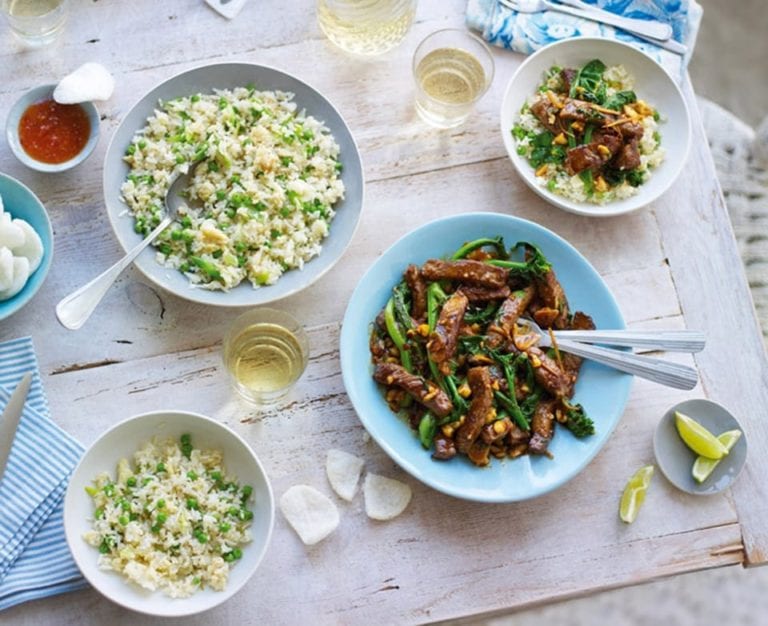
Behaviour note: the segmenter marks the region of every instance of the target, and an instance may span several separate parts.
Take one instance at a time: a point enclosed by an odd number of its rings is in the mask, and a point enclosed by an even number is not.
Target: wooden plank
[[[467,126],[449,131],[431,129],[416,118],[409,60],[417,41],[436,28],[462,25],[465,0],[422,0],[415,23],[403,45],[384,57],[368,61],[351,59],[331,46],[319,32],[310,0],[274,8],[250,1],[238,19],[227,23],[197,0],[166,5],[104,0],[74,6],[66,37],[47,49],[22,52],[10,37],[0,38],[0,63],[12,69],[0,87],[0,111],[35,83],[55,80],[87,59],[103,61],[119,79],[114,97],[98,106],[103,116],[100,146],[84,167],[53,177],[25,170],[5,148],[0,148],[0,168],[36,189],[52,214],[57,248],[51,274],[32,304],[0,326],[0,340],[27,334],[34,336],[54,419],[87,445],[116,420],[163,406],[203,412],[236,428],[263,459],[278,495],[295,483],[309,483],[330,494],[322,469],[327,448],[336,446],[365,457],[367,470],[397,477],[411,484],[415,498],[401,518],[385,524],[367,519],[360,495],[351,505],[338,501],[343,521],[336,533],[312,549],[303,546],[281,516],[266,561],[244,591],[211,613],[185,619],[185,624],[232,623],[414,623],[504,611],[685,572],[743,562],[754,564],[766,561],[766,462],[754,453],[733,492],[705,499],[683,494],[657,474],[639,519],[629,527],[617,520],[618,499],[627,477],[639,466],[653,462],[652,433],[660,417],[673,404],[689,397],[711,396],[743,416],[752,451],[768,446],[768,433],[757,411],[766,401],[766,365],[737,254],[698,120],[689,164],[677,186],[647,210],[601,221],[564,213],[535,196],[516,175],[498,136],[498,110],[506,82],[523,57],[495,49],[496,79]],[[538,499],[509,506],[471,504],[439,494],[403,473],[365,434],[343,390],[338,353],[338,327],[351,292],[373,260],[404,233],[438,217],[479,210],[511,214],[536,221],[569,240],[593,263],[615,294],[629,324],[638,327],[694,327],[708,331],[708,348],[700,355],[666,355],[701,368],[703,385],[685,393],[636,379],[625,414],[606,446],[587,468],[564,488]],[[151,286],[133,268],[122,276],[83,332],[64,332],[54,319],[54,303],[117,259],[120,253],[103,210],[100,165],[114,129],[136,99],[160,81],[184,69],[213,61],[249,61],[278,66],[321,88],[347,119],[361,149],[368,184],[365,209],[357,235],[337,267],[312,287],[276,305],[297,313],[309,327],[312,352],[308,370],[291,395],[277,407],[260,413],[237,399],[226,382],[219,355],[222,332],[239,312],[192,305]],[[13,624],[70,623],[135,623],[135,616],[89,591],[24,605],[5,613]],[[722,357],[731,354],[739,345],[739,361]]]
[[[696,358],[701,367],[705,394],[711,399],[722,403],[741,421],[752,452],[741,477],[734,485],[732,492],[741,523],[748,566],[768,563],[768,526],[764,523],[768,515],[768,460],[761,451],[768,449],[768,425],[763,417],[764,407],[768,405],[768,366],[754,307],[719,186],[710,185],[713,167],[709,152],[695,151],[680,182],[669,193],[664,208],[656,210],[665,253],[668,258],[685,317],[691,325],[707,330],[708,347]],[[692,109],[695,146],[706,141],[696,105]],[[725,376],[724,369],[738,367],[737,376]],[[692,89],[689,82],[686,89],[689,102],[694,102]]]
[[[415,497],[403,516],[387,524],[366,519],[360,494],[350,505],[337,500],[343,520],[335,534],[311,549],[302,545],[279,514],[273,544],[260,571],[244,592],[249,602],[231,602],[207,616],[216,620],[243,619],[245,609],[277,623],[285,617],[280,607],[292,606],[298,620],[320,623],[357,623],[381,620],[384,614],[399,624],[453,618],[478,610],[501,610],[605,588],[640,582],[694,569],[738,562],[741,553],[729,550],[711,555],[740,542],[736,514],[728,497],[697,498],[677,491],[660,476],[655,477],[641,516],[629,527],[617,518],[618,500],[627,476],[639,466],[653,461],[652,434],[657,420],[670,405],[698,393],[670,390],[638,379],[634,385],[627,411],[609,442],[587,469],[562,489],[538,499],[509,506],[465,502],[437,493],[404,474],[372,441],[368,441],[344,393],[338,357],[338,325],[311,327],[312,358],[306,373],[290,397],[278,406],[259,415],[235,398],[225,379],[217,346],[46,376],[45,384],[56,421],[88,445],[109,424],[133,414],[166,406],[209,414],[234,428],[249,442],[265,464],[278,496],[294,483],[310,484],[331,495],[322,469],[327,448],[339,447],[364,457],[367,470],[397,477],[411,484]],[[124,621],[128,615],[106,602],[94,603],[94,619]],[[82,603],[66,596],[48,602],[65,621]],[[467,533],[468,528],[488,529],[478,533]],[[589,572],[589,576],[574,576],[572,572]],[[126,399],[113,406],[114,398]]]
[[[353,289],[373,261],[403,233],[442,216],[458,214],[477,209],[508,213],[538,222],[571,242],[591,261],[613,289],[628,322],[674,315],[680,310],[660,245],[657,227],[651,212],[638,212],[622,220],[612,219],[585,222],[581,217],[565,213],[545,203],[523,185],[505,158],[454,168],[369,183],[361,223],[351,245],[334,270],[305,291],[278,303],[310,325],[339,321]],[[54,309],[59,300],[118,259],[120,252],[100,205],[92,202],[59,210],[52,214],[56,239],[53,266],[43,289],[37,294],[33,303],[12,319],[14,324],[0,325],[0,340],[26,334],[34,334],[42,367],[50,371],[109,361],[120,361],[205,346],[218,342],[238,311],[191,304],[152,285],[132,267],[120,277],[81,332],[64,331],[55,320]],[[606,240],[623,250],[622,255],[606,254]],[[408,188],[408,202],[404,208],[401,189]],[[83,342],[82,333],[88,333],[89,341]],[[152,341],[141,340],[150,332]]]

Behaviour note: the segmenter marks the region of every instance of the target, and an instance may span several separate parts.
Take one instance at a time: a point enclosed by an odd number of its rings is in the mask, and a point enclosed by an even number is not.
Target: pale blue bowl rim
[[[21,145],[18,134],[18,127],[21,116],[29,105],[51,97],[56,86],[55,84],[47,84],[32,89],[19,98],[10,109],[6,123],[6,138],[11,150],[18,160],[28,167],[37,171],[48,173],[56,173],[71,169],[86,160],[93,152],[97,144],[100,133],[100,117],[98,111],[92,102],[86,102],[78,103],[88,116],[90,124],[90,135],[83,149],[74,157],[61,163],[52,164],[38,161],[28,155]]]
[[[259,89],[293,92],[298,107],[320,120],[330,129],[341,149],[340,159],[343,165],[342,177],[345,187],[345,196],[335,207],[336,214],[331,225],[329,234],[322,242],[322,252],[305,263],[302,269],[295,268],[285,272],[275,284],[254,289],[247,280],[226,292],[193,287],[184,275],[157,263],[155,248],[148,247],[134,261],[135,267],[149,280],[174,295],[196,303],[224,307],[239,308],[265,305],[293,295],[311,286],[335,266],[353,239],[359,223],[365,200],[365,173],[356,140],[343,116],[330,99],[316,88],[286,70],[259,63],[240,61],[221,61],[189,68],[159,82],[140,98],[126,113],[112,136],[105,155],[102,179],[108,218],[120,245],[128,252],[143,239],[134,230],[133,220],[120,196],[120,188],[130,169],[123,159],[125,149],[158,106],[158,101],[221,89],[240,87],[252,82]]]
[[[31,300],[43,284],[51,265],[54,251],[54,241],[52,228],[48,214],[44,206],[37,196],[25,185],[16,179],[0,171],[0,194],[3,198],[4,210],[14,218],[18,217],[28,222],[41,238],[44,248],[44,254],[39,267],[30,277],[22,290],[10,299],[0,302],[0,320],[4,319],[15,313]],[[8,192],[5,188],[15,188],[15,192],[26,197],[27,201],[22,209],[12,205],[7,198]]]
[[[368,341],[371,324],[407,265],[450,254],[464,242],[482,236],[503,235],[507,244],[525,240],[538,244],[552,262],[574,310],[583,310],[592,316],[599,328],[625,328],[625,323],[614,297],[595,269],[572,245],[551,231],[533,222],[505,214],[476,212],[437,219],[410,232],[397,241],[376,260],[359,282],[351,297],[343,320],[340,339],[340,352],[343,383],[359,418],[374,440],[400,467],[428,486],[451,496],[486,503],[515,502],[540,496],[561,486],[574,477],[593,459],[606,443],[624,411],[633,378],[595,363],[584,361],[573,401],[582,403],[596,422],[597,434],[582,440],[575,439],[565,428],[559,428],[551,444],[555,459],[524,457],[500,462],[494,459],[489,467],[478,468],[462,457],[445,462],[434,461],[420,445],[412,429],[389,410],[379,388],[373,380]],[[594,306],[583,306],[586,300]]]

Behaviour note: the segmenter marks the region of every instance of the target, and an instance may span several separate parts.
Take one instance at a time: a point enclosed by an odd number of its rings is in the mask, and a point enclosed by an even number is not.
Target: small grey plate
[[[21,118],[26,109],[33,104],[52,98],[56,84],[48,84],[33,89],[27,92],[13,104],[9,112],[6,123],[6,138],[12,152],[23,164],[32,169],[43,172],[54,173],[66,171],[80,164],[89,157],[98,143],[100,120],[98,111],[92,102],[83,102],[76,105],[81,107],[87,115],[90,123],[90,134],[86,143],[80,152],[69,160],[59,163],[47,163],[38,161],[27,154],[21,144],[18,131]]]
[[[726,489],[734,482],[743,468],[747,455],[747,447],[746,434],[734,416],[721,405],[706,399],[692,399],[678,404],[669,409],[659,422],[654,435],[654,450],[657,462],[662,472],[671,483],[679,489],[694,495],[713,495]],[[702,483],[696,482],[692,475],[692,468],[697,456],[683,441],[677,432],[674,413],[678,411],[694,419],[716,436],[730,430],[738,429],[742,431],[742,435],[726,457],[722,458],[709,477]]]

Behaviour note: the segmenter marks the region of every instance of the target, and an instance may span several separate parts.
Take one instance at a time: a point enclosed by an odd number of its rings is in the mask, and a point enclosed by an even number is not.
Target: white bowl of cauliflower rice
[[[105,160],[104,189],[109,218],[120,243],[127,251],[148,234],[163,219],[165,195],[176,174],[192,173],[189,184],[182,192],[184,203],[175,219],[134,262],[143,274],[158,285],[187,300],[222,306],[254,306],[288,296],[311,284],[335,264],[350,241],[358,223],[363,201],[363,174],[358,149],[346,123],[331,103],[311,86],[280,70],[248,63],[222,63],[195,68],[168,79],[147,93],[126,115],[111,140]]]
[[[627,213],[648,205],[671,187],[685,164],[690,140],[690,118],[686,103],[675,80],[653,59],[630,45],[600,38],[575,38],[554,43],[539,50],[524,61],[508,83],[501,107],[501,132],[506,149],[516,169],[530,188],[554,205],[574,213],[592,216],[612,216]]]
[[[231,429],[203,415],[174,411],[161,411],[135,416],[112,427],[90,446],[72,475],[64,504],[64,522],[68,545],[83,575],[98,591],[117,604],[149,615],[176,616],[195,614],[222,603],[242,588],[254,573],[266,551],[274,523],[273,492],[263,467],[247,443]]]

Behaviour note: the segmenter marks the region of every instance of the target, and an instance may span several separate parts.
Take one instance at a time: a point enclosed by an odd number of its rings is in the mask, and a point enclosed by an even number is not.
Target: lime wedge
[[[719,459],[726,455],[727,451],[724,446],[717,437],[695,420],[679,412],[675,412],[675,422],[679,435],[689,448],[699,455],[712,459]]]
[[[699,456],[694,463],[692,470],[692,474],[694,478],[698,483],[702,483],[710,476],[712,472],[719,463],[721,459],[714,459],[703,456]],[[718,441],[723,445],[727,453],[730,451],[743,434],[739,429],[727,431],[717,437]]]
[[[640,508],[644,502],[647,490],[654,472],[654,465],[649,465],[641,468],[628,480],[621,498],[619,510],[620,519],[626,523],[632,523],[636,518]]]

